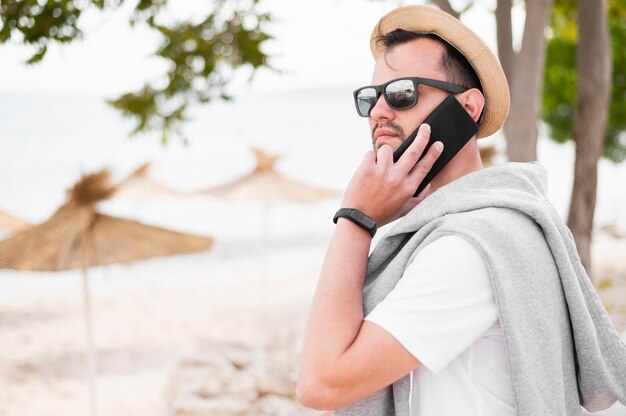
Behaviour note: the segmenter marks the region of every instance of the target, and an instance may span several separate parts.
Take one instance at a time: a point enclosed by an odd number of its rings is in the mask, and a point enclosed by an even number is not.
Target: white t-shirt
[[[514,398],[504,337],[497,315],[497,309],[487,269],[483,259],[477,248],[460,236],[446,236],[438,239],[422,249],[417,255],[393,290],[365,319],[375,323],[391,333],[422,364],[411,373],[411,393],[410,400],[411,416],[503,416],[516,414]]]

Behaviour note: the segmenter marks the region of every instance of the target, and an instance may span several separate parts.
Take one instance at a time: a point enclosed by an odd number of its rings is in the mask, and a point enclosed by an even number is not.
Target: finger
[[[431,185],[429,182],[424,188],[417,196],[418,197],[412,198],[416,200],[416,204],[419,203],[425,199],[428,195]]]
[[[431,129],[429,125],[424,123],[420,127],[415,139],[400,158],[397,163],[407,174],[415,166],[422,154],[429,140]]]
[[[444,146],[442,142],[437,141],[431,146],[426,154],[415,166],[412,171],[408,175],[411,180],[415,180],[419,184],[423,180],[430,171],[432,167],[441,154]]]
[[[392,146],[387,144],[383,144],[377,151],[376,165],[382,165],[386,166],[392,164],[393,164],[393,151],[394,151]]]
[[[361,166],[370,165],[375,165],[377,156],[376,152],[372,150],[370,150],[365,153],[361,163]]]

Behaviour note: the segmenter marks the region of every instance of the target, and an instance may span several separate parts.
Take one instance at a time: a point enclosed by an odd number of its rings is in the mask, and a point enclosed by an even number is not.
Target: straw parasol
[[[18,231],[27,227],[31,224],[14,216],[4,211],[0,211],[0,232],[7,231],[11,233]]]
[[[256,165],[253,171],[241,178],[227,184],[200,191],[202,193],[233,201],[239,201],[244,202],[251,201],[271,203],[276,202],[316,202],[337,196],[337,192],[312,186],[305,183],[288,178],[275,170],[275,164],[280,157],[279,155],[271,155],[257,147],[253,147],[253,151],[256,158]]]
[[[208,195],[234,202],[244,202],[261,203],[263,212],[262,249],[265,254],[263,261],[267,262],[267,247],[269,239],[269,217],[270,205],[276,203],[314,203],[338,196],[338,192],[313,186],[287,177],[276,170],[275,165],[281,156],[277,155],[271,155],[262,149],[253,145],[252,150],[256,159],[256,165],[251,172],[238,179],[226,184],[202,190],[195,193]],[[267,274],[267,264],[262,268],[263,275]]]
[[[148,173],[150,166],[150,162],[146,162],[115,187],[115,196],[135,197],[156,196],[160,195],[167,196],[172,196],[184,194],[182,192],[169,188],[157,182],[151,178]]]
[[[96,209],[96,203],[109,197],[115,192],[115,188],[109,185],[109,171],[103,170],[98,173],[86,175],[70,190],[67,202],[62,206],[45,222],[19,232],[9,239],[0,242],[0,268],[27,271],[59,271],[75,269],[82,269],[87,348],[86,355],[91,396],[91,414],[96,415],[95,360],[91,327],[91,312],[87,273],[87,269],[93,266],[130,262],[150,258],[205,250],[211,247],[213,242],[211,238],[177,232],[143,224],[135,221],[113,217],[99,213]]]

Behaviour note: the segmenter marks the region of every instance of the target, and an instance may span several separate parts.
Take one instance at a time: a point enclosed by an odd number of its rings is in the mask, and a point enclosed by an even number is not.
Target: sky
[[[349,85],[356,87],[369,82],[373,62],[369,50],[369,37],[372,29],[381,16],[401,4],[424,3],[374,0],[317,0],[313,2],[282,0],[262,0],[262,7],[273,14],[275,19],[267,29],[276,37],[265,44],[265,51],[273,56],[271,63],[280,73],[264,70],[258,71],[252,83],[238,81],[233,87],[235,91],[243,90],[262,91]],[[59,94],[80,94],[114,96],[140,88],[146,82],[158,79],[165,71],[164,63],[150,56],[160,41],[151,31],[141,26],[130,29],[128,22],[128,7],[105,13],[94,12],[85,14],[82,24],[85,38],[69,45],[53,45],[42,63],[29,67],[23,64],[34,50],[17,44],[0,45],[0,93]],[[478,33],[495,50],[495,26],[491,13],[495,0],[485,0],[463,17],[463,21]],[[171,0],[167,12],[171,18],[183,19],[199,15],[206,7],[206,0]],[[247,79],[247,75],[242,74],[241,79]]]
[[[329,86],[342,94],[370,83],[373,60],[370,54],[369,41],[371,31],[380,17],[401,4],[421,4],[426,1],[370,0],[317,0],[313,1],[277,0],[261,0],[261,5],[275,17],[268,29],[276,39],[266,43],[266,52],[274,57],[270,63],[282,73],[260,70],[251,84],[239,85],[239,92],[267,92],[319,88],[321,96],[328,98]],[[12,110],[6,117],[18,118],[14,132],[23,133],[34,126],[23,127],[24,120],[31,120],[37,109],[27,107],[9,94],[48,95],[72,101],[75,95],[83,95],[112,98],[141,87],[146,82],[158,79],[164,72],[163,63],[149,55],[157,48],[159,40],[151,31],[140,26],[131,30],[128,23],[129,9],[104,13],[87,13],[82,22],[85,35],[83,40],[67,45],[53,45],[42,63],[27,68],[23,63],[33,52],[22,45],[0,45],[0,104]],[[496,0],[479,0],[471,10],[462,16],[462,21],[477,33],[496,52],[495,20],[493,16]],[[206,0],[168,0],[168,11],[170,18],[179,19],[201,16],[211,2]],[[262,134],[243,123],[231,123],[235,134],[251,142],[255,140],[271,143],[272,133]],[[360,130],[355,130],[359,135],[368,134],[366,123],[354,115],[352,104],[347,99],[350,114],[340,124],[351,131],[352,123],[359,124]],[[513,35],[515,43],[519,43],[523,26],[524,12],[520,5],[513,9]],[[292,160],[302,160],[307,153],[317,151],[314,147],[300,146],[292,150]],[[53,133],[63,137],[67,132],[67,125],[54,133],[49,125],[37,126],[49,136]],[[610,174],[601,178],[619,182],[623,176]],[[343,152],[353,157],[355,152],[347,143]],[[465,4],[467,0],[450,0],[455,7]],[[557,177],[556,183],[569,184],[570,180]],[[40,115],[50,112],[41,103]],[[304,129],[307,134],[316,134],[316,129]],[[273,151],[288,151],[277,144]],[[337,111],[334,106],[327,105],[326,111]],[[125,127],[121,134],[127,134],[131,127]],[[568,192],[570,185],[563,185],[563,192]],[[16,140],[15,147],[20,146],[24,140]],[[290,127],[297,130],[304,124],[294,125]],[[294,123],[302,119],[291,115]],[[308,111],[299,107],[288,110]],[[18,110],[24,112],[18,117],[14,116]],[[240,105],[236,99],[232,105]]]

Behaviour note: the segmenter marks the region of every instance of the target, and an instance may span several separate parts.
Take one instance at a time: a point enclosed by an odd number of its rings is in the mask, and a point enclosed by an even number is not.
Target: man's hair
[[[406,43],[415,39],[424,38],[432,39],[443,45],[444,51],[441,58],[440,67],[447,75],[447,81],[466,88],[478,88],[482,93],[482,87],[478,77],[471,65],[468,61],[457,49],[441,38],[434,34],[408,31],[401,29],[397,29],[386,34],[377,37],[376,42],[384,47],[386,51],[397,45]]]

